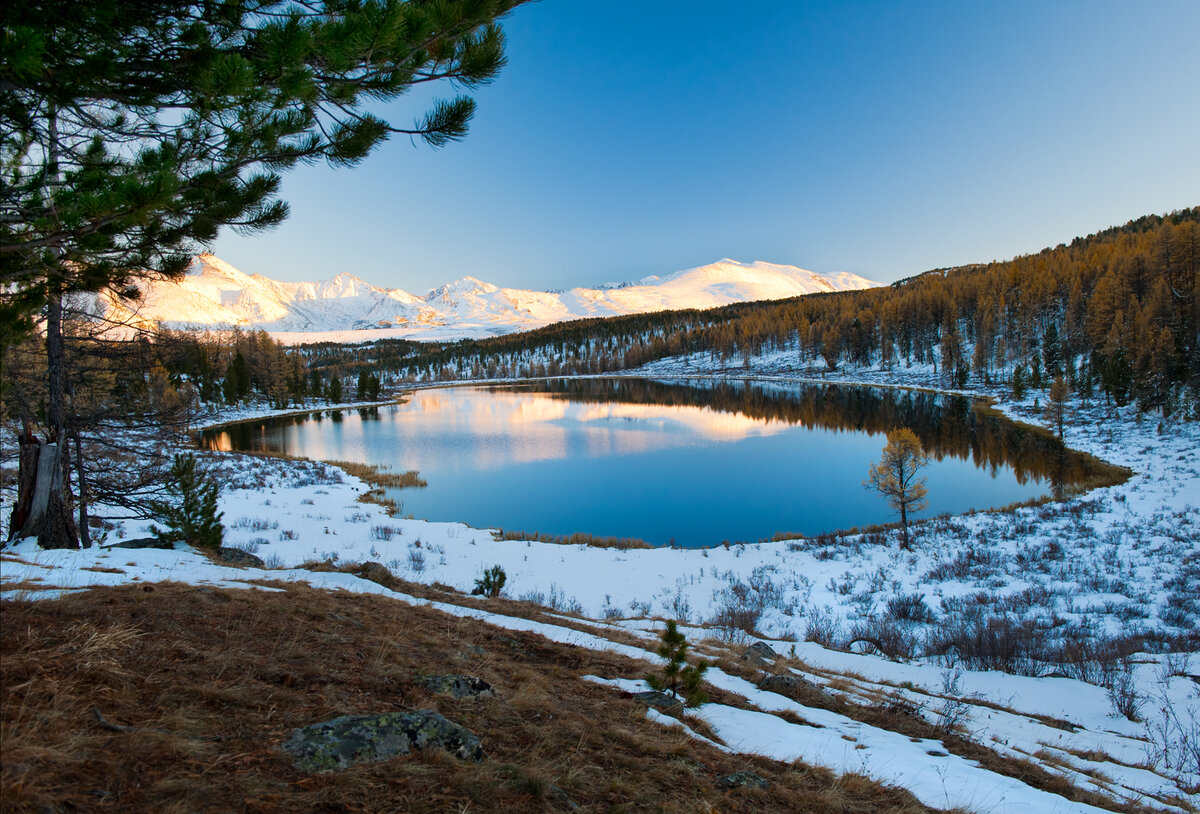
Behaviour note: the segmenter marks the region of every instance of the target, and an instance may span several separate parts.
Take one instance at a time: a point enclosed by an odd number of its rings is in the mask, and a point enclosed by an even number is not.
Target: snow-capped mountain
[[[376,287],[346,272],[316,283],[279,282],[259,274],[246,274],[207,252],[196,257],[184,278],[176,282],[143,283],[141,301],[132,306],[112,296],[104,301],[111,317],[183,330],[264,329],[285,342],[322,341],[365,341],[386,337],[443,340],[513,333],[571,319],[611,316],[670,309],[709,308],[744,301],[780,299],[804,294],[868,288],[878,284],[851,273],[819,274],[795,267],[761,262],[743,263],[727,259],[662,277],[650,276],[638,282],[547,292],[502,288],[468,276],[438,287],[421,297],[398,289]]]

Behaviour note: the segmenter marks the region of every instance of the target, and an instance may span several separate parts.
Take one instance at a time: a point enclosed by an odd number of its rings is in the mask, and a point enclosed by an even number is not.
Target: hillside
[[[1148,216],[1034,254],[1005,261],[936,270],[887,286],[767,302],[739,302],[714,309],[642,314],[550,325],[532,332],[425,349],[404,359],[388,359],[393,369],[418,378],[452,378],[466,371],[507,371],[504,376],[610,372],[684,357],[708,370],[752,367],[754,358],[790,358],[790,370],[822,375],[844,369],[902,371],[916,367],[939,372],[942,384],[959,388],[1009,382],[1017,390],[1045,387],[1058,375],[1085,398],[1099,392],[1119,404],[1136,403],[1141,409],[1200,416],[1200,206],[1160,216]]]
[[[503,288],[469,276],[432,289],[421,297],[398,289],[377,287],[347,273],[316,283],[280,282],[259,274],[246,274],[209,253],[196,257],[185,277],[176,282],[141,283],[141,299],[134,304],[110,294],[101,299],[110,317],[116,320],[183,330],[242,328],[268,331],[285,342],[366,341],[383,338],[448,339],[491,336],[524,331],[563,321],[686,308],[710,308],[736,302],[786,298],[811,293],[861,289],[877,284],[846,272],[824,275],[789,266],[761,262],[741,263],[729,259],[662,277],[653,276],[636,283],[548,292]]]
[[[501,812],[655,810],[928,812],[909,793],[863,779],[836,781],[832,773],[724,751],[647,717],[646,708],[583,676],[636,676],[652,668],[650,660],[579,647],[387,597],[315,590],[298,583],[265,584],[260,590],[162,584],[97,590],[51,603],[5,602],[4,809],[8,811],[87,810],[108,806],[124,811],[312,811]],[[412,709],[432,709],[481,737],[485,755],[482,762],[458,761],[434,749],[337,773],[310,775],[297,769],[275,748],[290,729],[341,715]],[[417,676],[468,672],[495,687],[495,699],[456,699],[436,694],[418,683]],[[717,782],[740,771],[752,771],[771,785],[722,791]],[[391,586],[442,601],[464,599],[392,579]],[[493,608],[537,619],[545,616],[527,604],[499,600]]]

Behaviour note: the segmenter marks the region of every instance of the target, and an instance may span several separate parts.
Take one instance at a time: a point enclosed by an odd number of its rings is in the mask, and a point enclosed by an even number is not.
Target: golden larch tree
[[[919,477],[919,471],[929,464],[929,457],[922,449],[920,443],[912,430],[906,427],[895,429],[887,434],[887,443],[882,452],[882,459],[877,463],[872,463],[868,478],[863,484],[888,498],[890,505],[900,513],[901,531],[901,548],[907,550],[910,546],[907,524],[909,512],[924,509],[927,504],[927,490],[924,477]]]

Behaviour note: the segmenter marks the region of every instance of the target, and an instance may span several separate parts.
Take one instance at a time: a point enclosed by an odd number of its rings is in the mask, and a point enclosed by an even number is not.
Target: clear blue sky
[[[223,234],[212,249],[241,270],[287,280],[320,280],[342,272],[416,293],[467,274],[507,287],[546,289],[641,278],[728,258],[794,264],[820,272],[849,271],[883,282],[948,265],[1011,258],[1140,216],[1200,204],[1200,0],[1007,0],[1003,2],[811,2],[774,0],[746,3],[669,0],[543,0],[517,9],[505,22],[509,63],[494,83],[476,93],[479,109],[466,140],[439,150],[393,138],[356,169],[302,168],[285,176],[283,190],[293,215],[281,228],[251,237]],[[413,98],[380,111],[397,124],[408,126],[424,106]]]

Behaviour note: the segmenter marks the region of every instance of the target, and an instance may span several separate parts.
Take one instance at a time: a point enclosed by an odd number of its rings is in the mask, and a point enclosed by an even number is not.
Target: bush
[[[154,527],[153,534],[159,540],[169,542],[184,542],[199,548],[216,550],[221,547],[223,540],[222,513],[217,511],[218,484],[215,478],[197,467],[195,456],[190,454],[176,454],[168,472],[167,491],[174,499],[170,501],[150,501],[151,510],[159,517],[166,530]]]
[[[919,623],[929,623],[935,621],[934,615],[924,600],[925,595],[916,593],[907,595],[900,595],[888,601],[887,608],[887,617],[892,620]]]
[[[854,623],[848,635],[847,648],[861,642],[867,644],[889,659],[911,659],[916,650],[916,641],[907,628],[898,624],[894,620],[869,617]]]
[[[1044,673],[1048,654],[1044,631],[1031,621],[1018,621],[1002,615],[987,618],[961,619],[945,624],[931,637],[930,648],[933,654],[949,657],[967,669],[978,670],[996,670],[1016,675],[1039,676]]]
[[[481,578],[476,580],[472,595],[482,595],[492,599],[499,596],[506,582],[506,574],[502,567],[497,564],[486,570]]]

